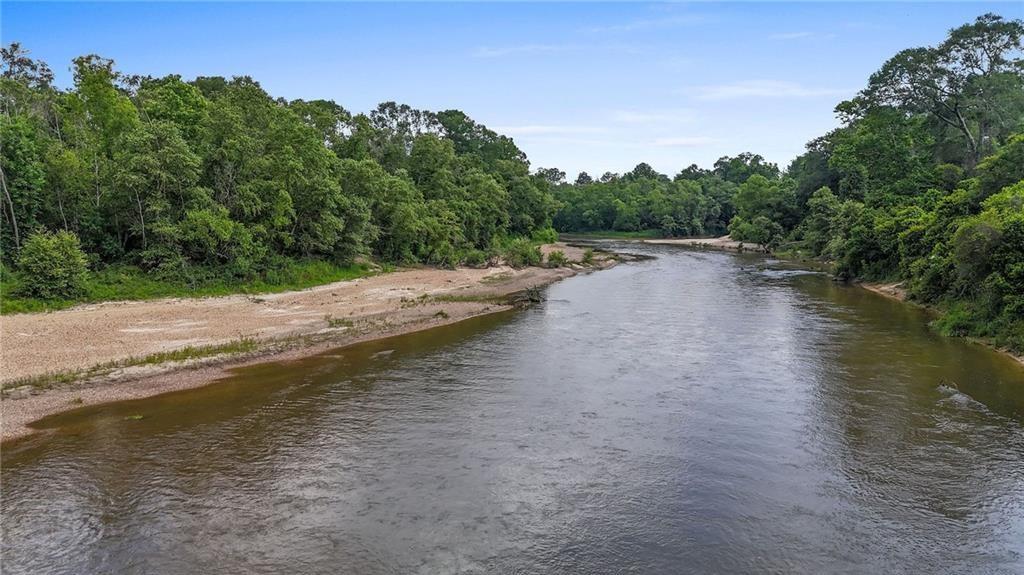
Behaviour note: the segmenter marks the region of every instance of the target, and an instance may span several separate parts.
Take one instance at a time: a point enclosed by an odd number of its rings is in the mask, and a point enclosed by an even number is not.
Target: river
[[[1023,573],[1024,562],[1024,367],[982,346],[940,337],[928,329],[926,311],[760,257],[631,244],[625,248],[657,257],[554,284],[542,305],[425,332],[353,346],[298,361],[249,367],[217,385],[143,400],[80,409],[42,422],[54,431],[6,448],[2,468],[3,572],[16,573],[777,573]]]

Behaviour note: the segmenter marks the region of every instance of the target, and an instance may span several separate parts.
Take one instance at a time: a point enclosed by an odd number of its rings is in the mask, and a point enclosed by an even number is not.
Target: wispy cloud
[[[503,46],[481,46],[473,50],[472,55],[478,58],[495,58],[518,55],[541,55],[559,53],[586,53],[593,52],[627,54],[639,54],[649,49],[644,46],[625,43],[575,44],[570,43],[560,44],[548,44],[532,43],[526,44]]]
[[[842,27],[849,29],[862,31],[866,30],[873,31],[881,31],[890,29],[890,27],[881,24],[861,21],[849,21],[841,24]]]
[[[804,31],[802,32],[794,32],[776,33],[769,36],[770,39],[779,40],[791,40],[811,37],[815,35],[813,32],[808,32]]]
[[[523,44],[518,45],[499,47],[490,47],[486,46],[478,47],[473,53],[474,56],[482,58],[490,58],[499,57],[517,54],[542,54],[546,53],[571,51],[579,49],[579,46],[568,44]]]
[[[493,128],[499,134],[529,136],[552,135],[598,134],[607,132],[605,128],[597,126],[561,125],[529,124],[529,125],[497,126]]]
[[[679,108],[677,109],[628,110],[616,110],[611,113],[610,118],[613,122],[628,124],[657,124],[684,123],[693,121],[695,117],[695,113],[692,109]]]
[[[677,72],[686,70],[693,67],[693,65],[698,61],[691,57],[679,55],[669,55],[657,61],[657,64],[667,70]]]
[[[585,28],[584,31],[592,33],[604,33],[629,32],[643,30],[670,28],[698,24],[708,21],[704,15],[689,14],[687,15],[678,15],[660,18],[648,19],[640,19],[619,23],[601,25]]]
[[[678,137],[663,137],[654,139],[651,145],[659,147],[698,147],[717,142],[718,140],[714,138],[703,136],[682,136]]]
[[[807,31],[798,31],[796,32],[788,32],[776,33],[769,35],[769,39],[776,40],[795,40],[815,38],[828,39],[836,37],[834,33],[822,33]]]
[[[793,82],[773,80],[751,80],[727,84],[699,86],[683,89],[683,92],[691,95],[697,99],[710,101],[749,98],[809,98],[840,95],[845,94],[849,90],[832,88],[810,87]]]

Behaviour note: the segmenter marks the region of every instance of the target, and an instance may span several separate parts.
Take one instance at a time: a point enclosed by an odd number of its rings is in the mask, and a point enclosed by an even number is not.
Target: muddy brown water
[[[548,301],[533,308],[325,353],[305,360],[247,368],[214,386],[142,400],[81,409],[42,421],[47,432],[5,448],[2,463],[2,568],[5,573],[849,573],[1023,573],[1024,560],[1024,367],[984,347],[935,335],[920,309],[759,258],[667,247],[630,247],[658,257],[571,279],[547,289]]]

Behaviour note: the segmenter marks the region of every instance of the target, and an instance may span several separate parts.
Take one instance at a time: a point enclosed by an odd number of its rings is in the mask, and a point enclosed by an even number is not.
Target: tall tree
[[[1024,34],[1024,23],[1018,20],[1007,20],[995,14],[985,14],[972,23],[952,30],[945,41],[936,47],[920,47],[902,51],[888,61],[870,78],[868,86],[854,100],[840,104],[837,110],[848,119],[862,117],[872,107],[891,106],[910,113],[927,113],[961,135],[967,148],[970,166],[976,164],[984,152],[992,149],[992,130],[1021,121],[1004,105],[1006,99],[1019,95],[1024,88],[1024,64],[1020,56]]]

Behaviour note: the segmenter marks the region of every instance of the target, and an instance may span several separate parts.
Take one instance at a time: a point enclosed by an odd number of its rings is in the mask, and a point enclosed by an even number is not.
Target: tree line
[[[905,49],[884,63],[855,97],[835,107],[842,126],[808,143],[807,150],[783,171],[754,153],[722,158],[708,171],[692,166],[669,178],[642,164],[626,175],[606,174],[596,181],[584,173],[573,184],[563,183],[554,190],[561,207],[553,219],[559,231],[623,230],[656,230],[666,236],[715,235],[727,232],[736,240],[758,243],[776,251],[813,256],[834,262],[837,275],[845,279],[903,281],[910,297],[946,310],[938,325],[949,334],[990,337],[1000,344],[1024,351],[1024,61],[1021,56],[1024,23],[988,13],[951,31],[939,46]]]
[[[188,81],[173,75],[160,78],[123,75],[110,60],[92,54],[73,60],[73,88],[56,88],[51,69],[16,43],[3,48],[0,75],[0,181],[2,185],[0,243],[5,276],[21,275],[29,296],[74,297],[76,278],[85,273],[79,259],[95,272],[117,265],[167,282],[257,279],[295,261],[319,260],[345,265],[362,256],[393,263],[421,262],[444,266],[482,263],[517,245],[516,238],[552,238],[551,219],[555,206],[547,178],[531,173],[525,154],[512,142],[454,109],[435,113],[387,101],[368,114],[353,114],[333,101],[273,99],[252,77],[201,77]],[[25,273],[34,261],[55,271],[65,264],[76,271],[49,280],[59,287],[37,285],[38,275]],[[65,255],[80,250],[85,259]]]

